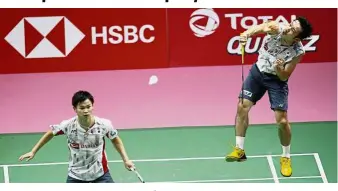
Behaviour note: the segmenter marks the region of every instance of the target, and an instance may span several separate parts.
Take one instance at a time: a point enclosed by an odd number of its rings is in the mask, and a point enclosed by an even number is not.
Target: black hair
[[[311,36],[312,34],[313,29],[311,24],[309,22],[305,17],[300,16],[295,20],[298,20],[301,26],[302,30],[298,35],[297,38],[300,38],[302,40]]]
[[[94,97],[87,91],[85,91],[81,90],[77,92],[73,95],[72,99],[72,103],[73,107],[77,107],[77,106],[79,103],[84,101],[88,99],[92,102],[93,105],[94,103]]]

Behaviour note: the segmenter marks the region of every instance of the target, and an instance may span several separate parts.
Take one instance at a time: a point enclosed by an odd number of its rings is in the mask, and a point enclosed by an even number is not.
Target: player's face
[[[83,102],[80,102],[75,109],[75,111],[79,117],[90,117],[92,113],[93,107],[92,102],[88,99]]]
[[[301,31],[301,26],[298,20],[295,20],[291,22],[287,27],[284,33],[284,35],[289,37],[291,38],[295,38]]]

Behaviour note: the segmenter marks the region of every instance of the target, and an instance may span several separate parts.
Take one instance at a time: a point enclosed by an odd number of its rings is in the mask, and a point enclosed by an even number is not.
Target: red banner
[[[0,44],[1,49],[0,54],[0,73],[56,72],[71,71],[96,70],[127,69],[139,69],[168,67],[166,33],[166,9],[2,9],[0,13],[1,22],[0,37],[1,37]]]
[[[52,72],[132,69],[164,68],[169,67],[192,66],[235,65],[241,64],[241,59],[239,51],[238,35],[249,27],[267,20],[276,20],[287,23],[299,16],[306,16],[312,24],[314,29],[312,37],[303,41],[307,53],[302,62],[326,62],[337,61],[337,9],[17,9],[2,9],[0,13],[1,24],[0,31],[0,74],[13,73]],[[249,40],[246,49],[245,64],[251,64],[257,60],[257,52],[261,45],[264,36],[258,36]]]
[[[240,48],[238,42],[239,34],[254,24],[260,24],[264,21],[269,20],[277,20],[281,22],[289,23],[298,16],[305,16],[312,24],[314,29],[312,37],[303,41],[304,47],[307,53],[301,62],[324,62],[337,61],[337,49],[336,45],[337,39],[337,9],[295,9],[290,8],[286,9],[168,9],[169,20],[170,62],[171,67],[184,66],[228,65],[241,64]],[[261,45],[263,39],[261,35],[249,40],[246,48],[245,64],[251,64],[255,62],[257,58],[257,52]]]

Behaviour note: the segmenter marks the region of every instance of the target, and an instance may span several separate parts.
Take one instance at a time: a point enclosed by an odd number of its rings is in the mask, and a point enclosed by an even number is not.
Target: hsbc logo
[[[25,58],[56,58],[65,57],[69,55],[72,51],[82,40],[86,36],[69,20],[63,16],[50,16],[46,17],[24,17],[7,35],[5,39],[13,48]]]

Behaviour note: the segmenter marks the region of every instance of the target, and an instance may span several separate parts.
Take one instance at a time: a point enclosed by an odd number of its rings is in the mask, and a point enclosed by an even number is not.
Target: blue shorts
[[[109,171],[103,175],[95,180],[91,181],[84,181],[73,178],[68,175],[67,180],[66,182],[69,183],[114,183],[114,182],[109,172]]]
[[[276,75],[264,73],[260,72],[256,64],[253,64],[248,75],[245,80],[243,84],[244,98],[249,100],[256,104],[264,95],[267,90],[268,92],[271,110],[280,110],[287,111],[288,107],[288,94],[289,90],[287,81],[281,81]],[[242,98],[242,91],[240,91],[239,98]]]

